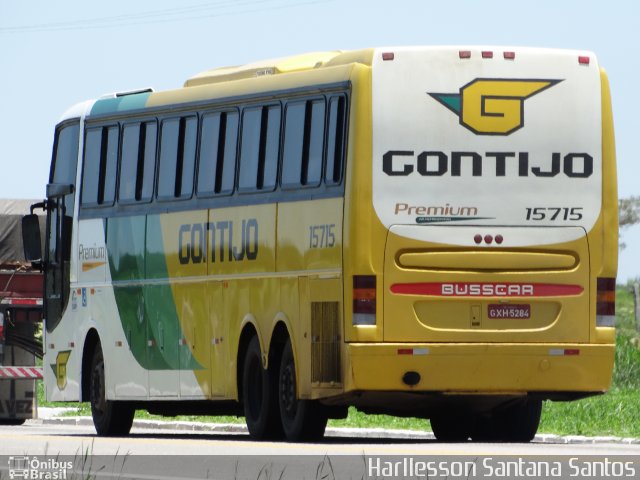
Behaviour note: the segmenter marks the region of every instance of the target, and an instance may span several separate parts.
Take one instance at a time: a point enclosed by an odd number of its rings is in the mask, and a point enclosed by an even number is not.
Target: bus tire
[[[282,354],[278,385],[280,414],[285,437],[289,441],[293,442],[318,440],[322,438],[328,421],[328,411],[316,400],[300,400],[297,396],[295,363],[290,340],[287,340]]]
[[[530,442],[534,438],[538,428],[541,415],[542,404],[541,400],[526,399],[493,412],[487,417],[477,417],[471,437],[474,441],[485,442],[506,442],[523,443]]]
[[[472,420],[469,416],[453,411],[446,411],[430,417],[430,422],[432,430],[437,440],[441,442],[466,442],[470,436]]]
[[[23,425],[26,421],[26,419],[0,419],[0,425],[5,426],[18,426]]]
[[[527,443],[533,440],[537,432],[541,416],[542,404],[541,400],[527,398],[527,399],[512,406],[503,412],[501,421],[504,431],[503,440],[509,442]]]
[[[473,428],[471,434],[471,439],[475,442],[498,442],[502,441],[502,434],[500,426],[496,424],[495,418],[493,414],[486,414],[482,415],[477,415],[474,419]]]
[[[246,423],[251,438],[257,440],[282,438],[282,431],[277,402],[277,378],[273,370],[264,369],[262,365],[262,355],[258,339],[255,335],[249,343],[245,357],[242,378],[242,398]]]
[[[104,368],[104,358],[100,343],[96,344],[91,364],[89,392],[91,409],[93,421],[96,431],[99,436],[113,436],[126,435],[129,433],[132,426],[135,410],[130,406],[123,402],[111,401],[106,399],[106,386]]]

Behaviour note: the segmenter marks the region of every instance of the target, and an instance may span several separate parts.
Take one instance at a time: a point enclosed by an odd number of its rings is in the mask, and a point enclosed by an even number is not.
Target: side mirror
[[[41,238],[39,217],[34,214],[24,215],[22,219],[22,232],[24,255],[26,260],[37,265],[42,263],[42,255]]]
[[[69,194],[73,193],[74,189],[73,184],[64,184],[52,183],[47,185],[46,190],[46,195],[48,199],[53,199],[62,197]]]

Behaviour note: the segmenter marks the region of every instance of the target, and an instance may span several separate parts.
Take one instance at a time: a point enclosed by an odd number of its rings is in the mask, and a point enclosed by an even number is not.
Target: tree
[[[628,227],[640,223],[640,196],[631,196],[629,197],[619,199],[619,224],[620,228]],[[620,247],[624,249],[625,244],[621,242]]]
[[[619,223],[620,227],[625,227],[640,223],[640,196],[631,196],[629,197],[619,199]]]

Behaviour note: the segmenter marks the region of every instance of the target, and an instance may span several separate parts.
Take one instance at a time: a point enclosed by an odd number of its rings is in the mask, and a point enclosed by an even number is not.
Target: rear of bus
[[[351,173],[352,196],[346,210],[350,238],[344,278],[354,278],[345,303],[354,307],[347,315],[345,330],[351,374],[347,389],[357,393],[355,402],[363,409],[430,416],[437,437],[447,439],[482,438],[505,422],[525,425],[517,433],[503,434],[504,439],[530,440],[536,432],[542,399],[571,400],[606,391],[610,385],[614,357],[615,281],[617,262],[617,200],[612,118],[607,78],[591,52],[512,48],[426,48],[376,49],[372,60],[371,105],[371,165],[355,161]]]

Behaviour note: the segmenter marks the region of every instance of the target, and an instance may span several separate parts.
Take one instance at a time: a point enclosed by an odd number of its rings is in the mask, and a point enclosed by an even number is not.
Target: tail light
[[[353,317],[352,321],[353,325],[376,325],[376,279],[375,275],[355,275],[353,278]]]
[[[616,278],[597,278],[597,292],[596,315],[596,326],[601,327],[615,327],[615,300]]]
[[[4,342],[4,314],[2,313],[0,313],[0,343]]]

